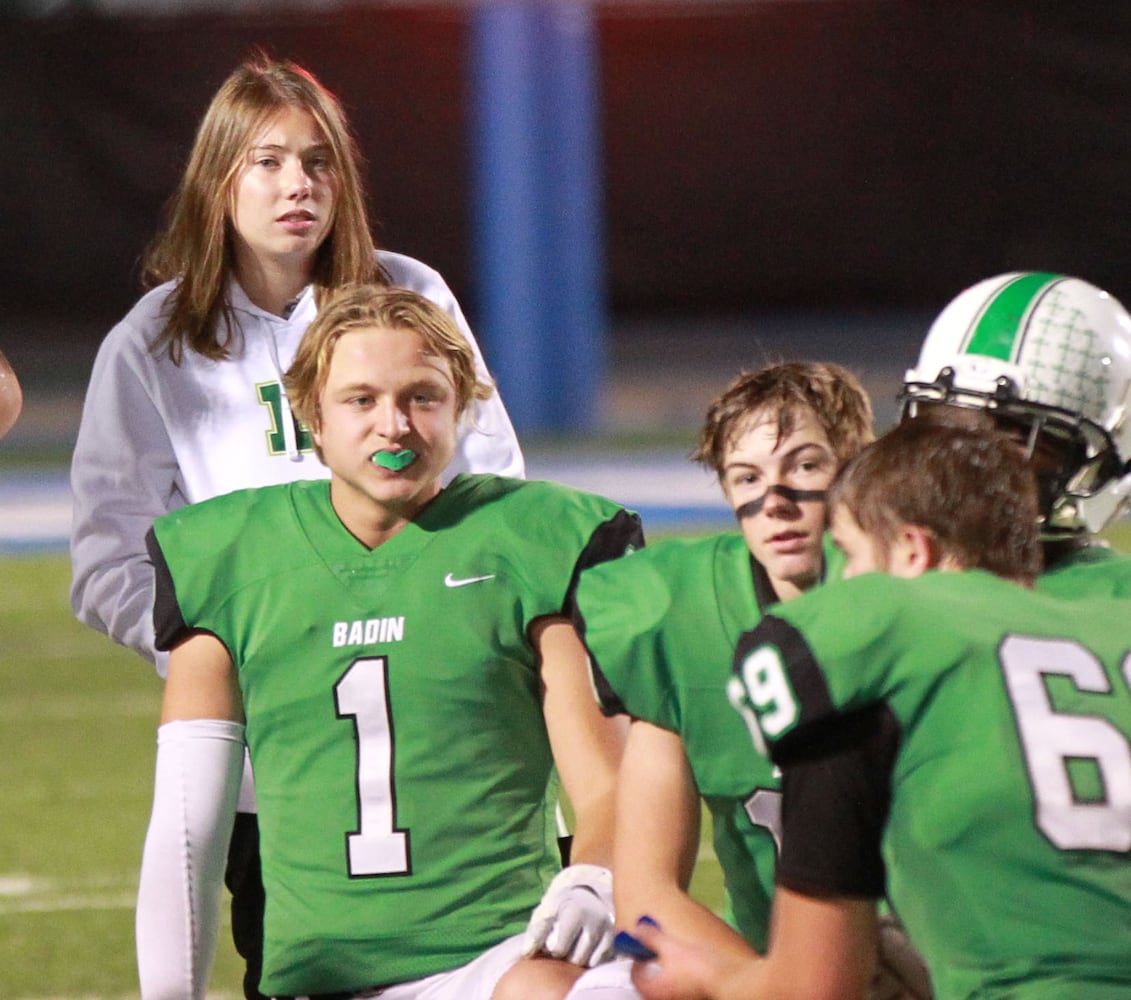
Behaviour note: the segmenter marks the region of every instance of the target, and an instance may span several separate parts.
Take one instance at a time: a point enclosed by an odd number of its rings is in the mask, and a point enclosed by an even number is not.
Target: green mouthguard
[[[409,465],[416,457],[416,453],[410,449],[404,449],[397,452],[379,451],[372,456],[371,461],[376,465],[394,471],[400,471]]]

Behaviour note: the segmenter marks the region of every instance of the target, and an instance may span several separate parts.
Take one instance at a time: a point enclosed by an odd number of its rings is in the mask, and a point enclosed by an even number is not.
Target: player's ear
[[[907,578],[917,577],[931,569],[937,568],[941,561],[941,552],[933,532],[922,526],[905,522],[898,529],[894,544],[890,547],[887,571],[892,575]]]
[[[321,434],[322,420],[321,407],[320,402],[315,406],[315,410],[311,424],[310,429],[311,436],[317,448],[321,451],[322,445],[322,434]]]

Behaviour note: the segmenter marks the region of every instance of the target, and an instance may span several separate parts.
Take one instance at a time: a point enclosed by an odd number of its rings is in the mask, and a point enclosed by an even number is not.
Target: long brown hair
[[[257,52],[228,77],[213,98],[199,126],[187,166],[167,209],[167,223],[146,255],[144,279],[147,288],[173,279],[178,283],[170,298],[165,326],[154,347],[167,350],[174,363],[180,363],[186,348],[216,361],[229,358],[237,328],[226,293],[227,282],[235,267],[230,211],[233,185],[248,149],[266,123],[282,110],[294,107],[310,114],[324,137],[338,185],[332,229],[314,256],[311,277],[317,302],[326,291],[348,283],[382,282],[368,221],[358,148],[340,102],[304,68]]]

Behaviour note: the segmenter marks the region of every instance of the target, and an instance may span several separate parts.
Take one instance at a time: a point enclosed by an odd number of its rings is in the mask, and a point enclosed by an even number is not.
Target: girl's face
[[[332,229],[339,182],[331,163],[329,146],[310,113],[290,106],[277,113],[255,138],[234,180],[231,212],[238,272],[247,273],[266,268],[295,266],[309,272],[315,254]]]

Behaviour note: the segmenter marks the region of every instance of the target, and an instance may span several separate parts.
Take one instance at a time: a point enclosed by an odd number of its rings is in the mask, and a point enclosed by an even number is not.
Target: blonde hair
[[[306,70],[292,62],[274,60],[259,51],[232,73],[215,94],[200,124],[185,171],[167,209],[167,222],[146,256],[144,281],[148,287],[176,279],[164,328],[154,347],[167,350],[174,363],[179,363],[186,348],[216,361],[229,357],[237,327],[225,292],[235,263],[230,214],[234,185],[248,150],[268,121],[287,108],[301,109],[313,118],[328,148],[328,158],[337,183],[333,226],[314,257],[311,276],[317,302],[327,291],[348,283],[381,282],[367,216],[360,155],[339,101]]]
[[[456,395],[457,416],[463,413],[473,400],[486,400],[494,390],[492,385],[479,379],[471,346],[451,316],[437,305],[415,292],[372,285],[345,287],[331,294],[305,333],[283,382],[293,411],[309,428],[317,428],[319,421],[319,400],[326,384],[335,345],[342,336],[350,331],[375,327],[417,333],[424,342],[426,352],[443,359],[448,363]]]
[[[874,438],[872,409],[869,397],[857,378],[850,371],[836,364],[819,362],[788,362],[768,366],[755,372],[741,374],[710,405],[692,458],[722,477],[726,453],[746,429],[749,416],[762,411],[776,411],[779,439],[792,432],[799,408],[810,409],[825,433],[839,465],[847,461]]]

